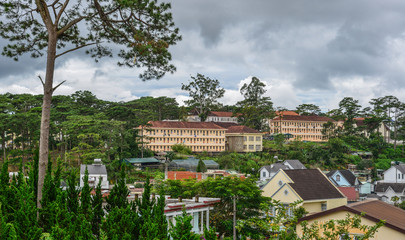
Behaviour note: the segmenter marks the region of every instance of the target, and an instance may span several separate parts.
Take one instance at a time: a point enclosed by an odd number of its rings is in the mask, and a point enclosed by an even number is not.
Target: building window
[[[327,209],[327,203],[321,203],[321,211],[326,211]]]
[[[281,180],[278,182],[279,186],[282,186],[283,184],[283,182]]]
[[[254,150],[254,145],[249,145],[249,150]]]
[[[247,137],[245,136],[243,137],[244,141],[247,141]]]
[[[262,172],[262,177],[266,177],[266,172],[264,172],[266,171]]]
[[[259,136],[257,136],[256,139],[256,141],[261,141],[261,137]]]
[[[246,150],[247,149],[247,145],[243,145],[243,149]]]
[[[340,177],[341,179],[340,175],[336,175],[336,181],[339,182],[340,182]]]
[[[261,147],[261,145],[256,145],[256,150],[259,151],[260,151]]]
[[[289,191],[288,193],[288,190],[285,190],[284,193],[286,195],[288,195]]]
[[[249,141],[254,141],[254,136],[249,136]]]

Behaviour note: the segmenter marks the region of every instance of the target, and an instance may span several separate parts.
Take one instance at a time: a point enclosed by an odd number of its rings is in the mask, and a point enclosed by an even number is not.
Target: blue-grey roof
[[[170,162],[170,167],[173,167],[184,168],[188,170],[196,170],[199,160],[200,159],[190,158],[189,159],[181,160],[172,160],[171,164]],[[219,168],[219,164],[217,163],[213,160],[203,160],[204,163],[207,169],[215,169]]]
[[[81,164],[80,172],[81,174],[85,174],[86,165],[88,170],[89,175],[95,174],[93,175],[107,175],[106,165],[89,165]]]
[[[123,159],[124,162],[133,164],[142,163],[159,163],[160,161],[155,158],[127,158]]]

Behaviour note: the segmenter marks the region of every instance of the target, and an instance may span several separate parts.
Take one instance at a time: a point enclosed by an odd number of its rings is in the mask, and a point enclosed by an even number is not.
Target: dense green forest
[[[264,140],[264,151],[256,154],[223,153],[218,156],[213,157],[203,153],[200,158],[214,158],[222,168],[235,169],[245,173],[256,173],[261,166],[274,162],[274,155],[281,159],[298,159],[308,165],[324,168],[343,168],[349,163],[358,164],[360,169],[372,167],[383,169],[388,168],[391,161],[404,161],[404,145],[399,144],[405,138],[405,116],[404,104],[392,96],[388,96],[370,100],[370,107],[362,108],[354,98],[344,98],[339,104],[339,108],[323,114],[317,105],[309,104],[302,104],[297,107],[296,111],[303,115],[315,114],[328,116],[336,120],[344,120],[344,127],[340,128],[332,124],[324,124],[324,135],[330,139],[325,143],[317,143],[294,141],[285,138],[281,135],[277,136],[271,141]],[[146,97],[126,102],[114,102],[101,100],[89,91],[78,91],[68,96],[54,96],[51,111],[51,136],[49,146],[51,153],[51,158],[54,162],[57,157],[61,158],[67,166],[75,167],[82,163],[89,163],[95,158],[101,158],[106,164],[127,157],[141,157],[141,151],[138,146],[141,139],[137,134],[136,127],[151,120],[176,119],[185,119],[188,112],[196,105],[180,106],[174,98],[162,97]],[[7,157],[15,169],[20,159],[24,162],[31,158],[34,149],[38,147],[42,95],[18,94],[12,94],[8,93],[0,95],[0,141],[2,148],[1,160]],[[383,142],[383,137],[376,130],[381,123],[386,124],[391,130],[391,143]],[[210,107],[210,110],[239,111],[237,106],[223,106],[218,104]],[[355,151],[372,152],[372,157],[367,160],[350,154]],[[365,117],[364,125],[355,127],[353,123],[355,117]],[[143,156],[153,156],[152,152],[145,150]]]

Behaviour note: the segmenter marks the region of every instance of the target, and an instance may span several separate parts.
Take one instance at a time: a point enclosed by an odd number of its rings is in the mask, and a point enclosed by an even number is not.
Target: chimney
[[[180,195],[178,198],[179,203],[180,202],[182,202],[182,197]]]

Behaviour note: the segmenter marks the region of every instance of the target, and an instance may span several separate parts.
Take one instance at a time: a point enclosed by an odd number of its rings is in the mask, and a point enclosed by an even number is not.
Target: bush
[[[192,154],[192,150],[188,147],[183,144],[175,144],[172,146],[172,150],[175,152],[185,154],[191,155]]]

